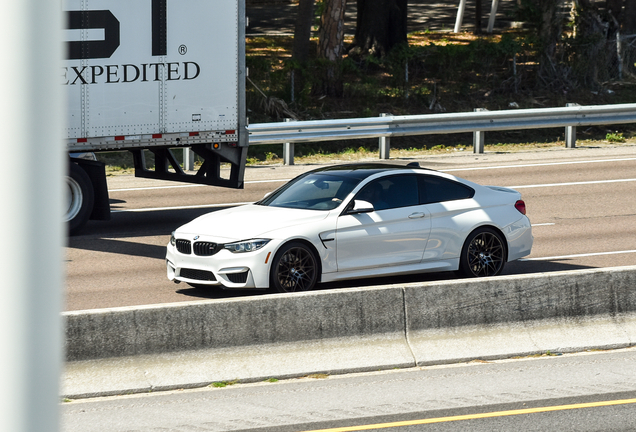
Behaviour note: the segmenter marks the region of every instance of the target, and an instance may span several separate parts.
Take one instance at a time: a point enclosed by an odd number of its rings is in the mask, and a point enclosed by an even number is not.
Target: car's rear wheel
[[[500,234],[490,228],[481,228],[472,232],[468,237],[463,247],[460,259],[460,266],[459,270],[460,274],[466,277],[482,277],[499,275],[503,270],[506,259],[506,245]]]
[[[314,288],[317,282],[319,269],[317,258],[311,249],[302,243],[298,242],[291,242],[286,244],[277,252],[272,263],[271,278],[271,286],[279,292],[285,293],[285,292],[308,291]]]

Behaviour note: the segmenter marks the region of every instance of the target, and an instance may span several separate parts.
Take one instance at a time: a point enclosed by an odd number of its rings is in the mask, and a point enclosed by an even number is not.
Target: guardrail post
[[[294,165],[294,143],[287,142],[283,144],[283,159],[284,165]],[[295,121],[295,120],[291,118],[287,118],[286,117],[285,122],[291,122]]]
[[[185,171],[193,171],[194,169],[194,153],[191,149],[190,147],[184,147],[183,150],[183,167]]]
[[[382,159],[389,159],[390,157],[390,137],[379,137],[379,158]],[[382,113],[381,112],[380,117],[387,117],[392,115],[389,113]]]
[[[474,153],[479,154],[483,154],[484,150],[485,132],[481,131],[473,131],[473,149]],[[478,112],[489,111],[484,108],[475,108],[473,112]]]
[[[565,130],[565,134],[566,148],[576,148],[576,126],[566,126]],[[581,106],[579,104],[575,103],[567,103],[566,106],[567,107]]]

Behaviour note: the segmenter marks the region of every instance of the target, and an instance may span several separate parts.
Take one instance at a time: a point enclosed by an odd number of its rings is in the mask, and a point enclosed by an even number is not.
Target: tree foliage
[[[566,8],[570,3],[563,0],[521,0],[519,9],[521,18],[530,24],[532,28],[531,36],[534,40],[536,50],[540,53],[539,69],[537,75],[539,85],[557,90],[565,90],[578,87],[591,88],[597,87],[610,80],[620,79],[634,69],[633,38],[632,49],[627,50],[629,41],[624,34],[636,33],[636,0],[607,0],[602,4],[592,0],[572,0],[569,13]]]

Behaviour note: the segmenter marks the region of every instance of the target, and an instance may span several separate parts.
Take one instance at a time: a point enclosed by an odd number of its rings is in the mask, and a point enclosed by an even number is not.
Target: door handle
[[[408,216],[409,219],[414,219],[421,218],[425,217],[425,213],[419,212],[415,212],[417,213],[413,213]]]

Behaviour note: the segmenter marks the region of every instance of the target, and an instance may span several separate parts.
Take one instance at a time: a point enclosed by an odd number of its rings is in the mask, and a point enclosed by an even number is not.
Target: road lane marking
[[[201,187],[207,185],[197,184],[188,184],[184,185],[178,185],[164,186],[142,187],[131,188],[113,189],[109,189],[108,192],[122,192],[137,191],[152,190],[171,189],[184,188]]]
[[[561,411],[577,409],[592,408],[632,404],[636,404],[636,399],[624,399],[620,400],[602,401],[597,402],[574,404],[543,407],[493,412],[475,414],[444,417],[384,423],[346,427],[313,430],[304,432],[351,432],[376,429],[411,426],[429,424],[458,421],[511,416]]]
[[[185,185],[156,186],[142,187],[131,188],[113,189],[109,189],[108,193],[109,192],[125,192],[134,191],[155,190],[168,189],[185,188],[200,187],[209,186],[211,185],[199,184],[187,184]],[[286,182],[292,179],[274,179],[272,180],[262,180],[246,181],[243,183],[248,184],[267,183]]]
[[[541,223],[539,224],[531,224],[532,227],[545,226],[552,226],[556,224],[554,223]]]
[[[222,207],[230,207],[248,204],[252,204],[253,202],[242,202],[237,203],[213,204],[194,205],[188,206],[164,207],[151,208],[135,209],[127,209],[111,210],[112,213],[144,212],[159,211],[174,210],[197,209],[209,208]]]
[[[587,257],[608,255],[623,254],[636,253],[636,250],[626,250],[624,251],[617,251],[605,252],[591,253],[581,254],[565,255],[559,256],[545,257],[527,258],[519,259],[519,261],[526,261],[559,260],[575,258]]]
[[[579,185],[602,184],[613,183],[628,182],[632,182],[636,181],[636,179],[615,179],[613,180],[601,180],[593,181],[573,182],[559,183],[545,184],[529,185],[507,186],[506,187],[513,189],[533,188],[548,187],[553,187],[572,186]]]
[[[617,159],[606,159],[586,161],[579,161],[557,162],[546,163],[530,164],[513,165],[495,166],[481,167],[465,168],[460,168],[444,170],[439,170],[442,172],[452,172],[467,171],[480,170],[503,169],[518,168],[537,167],[548,166],[571,165],[577,164],[600,163],[618,162],[627,161],[632,161],[636,160],[636,158],[621,158]]]
[[[512,189],[551,187],[598,184],[614,183],[621,182],[634,182],[636,179],[615,179],[611,180],[600,180],[577,182],[554,183],[548,184],[525,185],[507,186],[503,186]],[[166,189],[185,188],[206,186],[208,185],[194,184],[192,185],[159,186],[153,187],[127,188],[125,189],[114,189],[108,191],[110,192],[124,192],[133,191],[156,190]],[[279,180],[269,180],[245,182],[245,184],[262,183],[286,182],[291,179],[281,179]]]
[[[631,161],[636,160],[636,158],[621,158],[619,159],[606,159],[586,161],[555,162],[551,163],[530,164],[516,165],[493,166],[466,168],[460,168],[444,170],[438,170],[441,172],[458,172],[463,171],[486,170],[535,167],[565,165],[577,164],[600,163]],[[186,185],[163,186],[149,187],[127,188],[109,190],[109,192],[125,192],[132,191],[153,190],[177,188],[199,187],[208,185],[194,184],[188,184]],[[245,184],[267,183],[286,182],[292,180],[287,178],[285,179],[257,180],[245,181]]]

